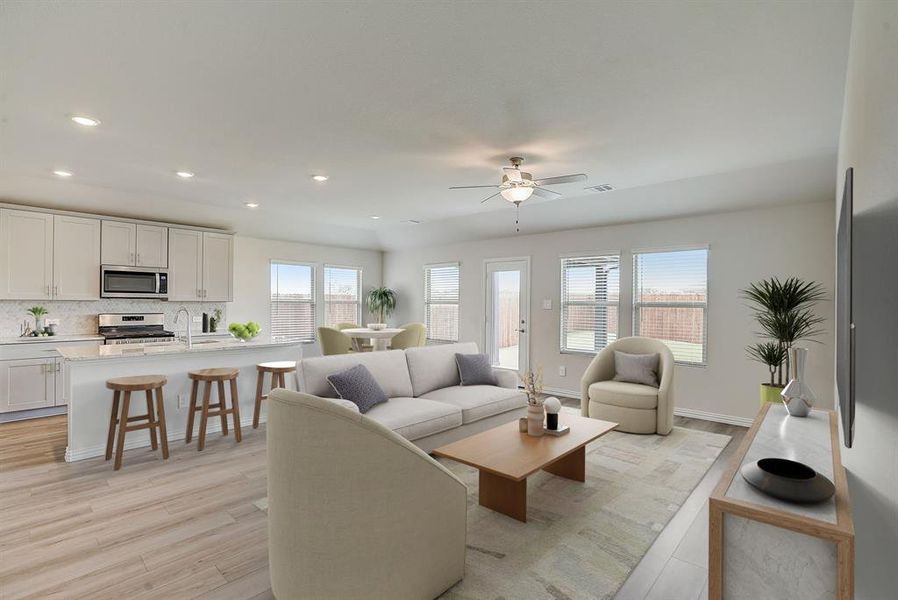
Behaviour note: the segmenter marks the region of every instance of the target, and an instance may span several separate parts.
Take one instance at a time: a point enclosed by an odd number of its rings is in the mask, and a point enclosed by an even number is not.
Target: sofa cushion
[[[612,380],[647,385],[658,388],[658,375],[660,355],[656,353],[648,354],[632,354],[614,350],[615,376]]]
[[[328,375],[340,372],[359,364],[364,365],[384,391],[388,397],[412,397],[412,387],[404,352],[400,350],[357,353],[306,358],[299,361],[298,376],[301,392],[321,397],[332,398],[338,396],[327,380]]]
[[[464,354],[456,353],[455,357],[460,379],[460,385],[464,386],[481,385],[488,385],[497,386],[498,382],[493,372],[489,357],[485,354]]]
[[[467,424],[488,417],[527,406],[526,394],[519,390],[487,385],[476,385],[472,386],[454,386],[431,391],[420,398],[450,404],[461,409],[463,423]]]
[[[365,366],[360,364],[340,372],[329,375],[327,379],[338,395],[342,399],[351,401],[358,406],[359,412],[365,414],[374,406],[388,401],[386,394]]]
[[[658,388],[639,384],[616,381],[602,381],[594,383],[589,386],[588,391],[590,401],[628,408],[647,409],[656,409],[658,402]]]
[[[458,370],[455,360],[455,353],[469,354],[478,353],[477,343],[471,342],[408,348],[405,353],[412,386],[413,394],[405,394],[418,397],[431,391],[441,388],[459,385],[460,381]]]
[[[365,415],[410,441],[454,428],[462,425],[462,410],[450,404],[417,398],[401,397],[394,397],[385,403],[374,406]]]

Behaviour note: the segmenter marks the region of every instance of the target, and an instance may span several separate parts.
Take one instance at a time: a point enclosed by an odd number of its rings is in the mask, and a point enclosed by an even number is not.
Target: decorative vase
[[[36,318],[35,319],[35,325],[36,331],[37,333],[41,333],[44,331],[45,327],[45,317],[38,317]]]
[[[794,347],[790,351],[791,364],[793,377],[781,393],[783,401],[790,416],[799,417],[806,417],[810,412],[816,400],[814,393],[804,379],[804,374],[807,355],[807,349]]]
[[[781,393],[784,387],[765,383],[760,385],[760,405],[762,406],[766,403],[773,403],[778,404],[782,402]]]
[[[536,437],[542,436],[544,433],[544,426],[543,422],[544,418],[544,410],[542,405],[528,405],[528,435]]]

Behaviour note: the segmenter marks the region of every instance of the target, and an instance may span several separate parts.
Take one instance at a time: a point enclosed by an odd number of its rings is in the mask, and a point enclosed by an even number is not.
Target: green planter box
[[[760,405],[762,406],[766,403],[782,403],[781,393],[784,387],[774,385],[772,386],[768,384],[762,384],[760,387]]]

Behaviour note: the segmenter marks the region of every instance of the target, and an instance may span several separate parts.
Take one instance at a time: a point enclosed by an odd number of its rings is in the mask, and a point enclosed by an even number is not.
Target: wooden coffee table
[[[517,419],[511,422],[433,450],[432,454],[472,466],[479,470],[479,501],[481,505],[524,522],[527,516],[527,477],[540,469],[556,475],[581,482],[585,481],[585,446],[615,428],[617,423],[583,417],[564,410],[559,417],[560,424],[569,426],[571,430],[568,434],[558,437],[546,435],[536,438],[520,432]]]

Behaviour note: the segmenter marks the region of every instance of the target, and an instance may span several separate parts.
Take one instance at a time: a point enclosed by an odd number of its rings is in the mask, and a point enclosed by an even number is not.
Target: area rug
[[[584,484],[540,472],[528,478],[528,523],[522,523],[478,505],[478,470],[447,460],[439,461],[461,478],[468,488],[467,554],[465,578],[440,597],[452,600],[484,600],[546,598],[561,600],[611,598],[728,443],[730,436],[676,427],[668,436],[646,436],[612,432],[587,447],[587,479]]]

